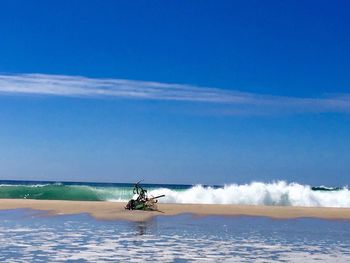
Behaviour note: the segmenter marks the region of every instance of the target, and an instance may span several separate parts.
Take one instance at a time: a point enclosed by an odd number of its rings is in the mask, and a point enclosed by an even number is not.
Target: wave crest
[[[159,200],[163,203],[183,203],[206,204],[229,204],[252,205],[265,205],[288,206],[324,207],[350,207],[350,192],[347,188],[331,191],[314,191],[310,186],[293,183],[288,184],[284,181],[277,181],[279,182],[267,183],[255,182],[248,184],[237,185],[237,184],[226,185],[220,188],[208,187],[197,185],[189,189],[181,191],[176,191],[166,188],[153,190],[149,193],[155,196],[165,193],[165,197]]]

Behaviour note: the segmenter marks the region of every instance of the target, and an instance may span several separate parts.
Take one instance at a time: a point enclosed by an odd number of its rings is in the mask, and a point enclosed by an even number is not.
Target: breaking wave
[[[109,200],[118,201],[124,201],[130,199],[132,196],[132,187],[95,187],[87,185],[66,185],[59,183],[53,184],[46,184],[24,185],[18,185],[0,184],[0,198],[19,199],[27,199],[50,200],[61,200],[84,201],[105,201]]]
[[[165,197],[158,199],[162,203],[182,203],[205,204],[229,204],[252,205],[291,206],[324,207],[350,207],[350,192],[348,187],[339,188],[335,188],[323,186],[317,186],[313,187],[296,183],[288,183],[284,181],[269,183],[255,182],[248,184],[231,184],[220,187],[197,185],[193,186],[177,185],[143,185],[150,195],[156,196],[165,194]],[[32,199],[49,200],[69,200],[92,201],[127,201],[133,197],[132,190],[134,184],[103,184],[73,183],[69,184],[65,183],[39,183],[21,184],[17,182],[16,184],[8,184],[0,183],[0,198]]]
[[[167,189],[158,189],[150,192],[155,196],[165,193],[165,197],[160,200],[160,202],[169,203],[183,203],[206,204],[229,204],[252,205],[288,206],[324,207],[350,207],[350,192],[347,187],[341,188],[330,188],[322,186],[318,187],[312,187],[295,183],[287,183],[283,181],[267,183],[254,182],[250,184],[245,184],[241,185],[233,184],[218,188],[212,187],[208,187],[197,185],[187,190],[180,192]]]

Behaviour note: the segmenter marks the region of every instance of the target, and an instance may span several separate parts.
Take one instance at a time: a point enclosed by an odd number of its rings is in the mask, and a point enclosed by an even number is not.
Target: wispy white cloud
[[[335,112],[350,113],[350,94],[334,95],[330,94],[320,97],[294,97],[265,95],[213,88],[193,86],[194,85],[177,84],[121,79],[100,79],[77,76],[54,75],[40,74],[2,74],[0,77],[0,94],[31,94],[74,97],[90,97],[94,98],[109,97],[135,99],[162,100],[199,102],[224,105],[226,108],[224,112],[257,112],[273,113],[274,112]]]

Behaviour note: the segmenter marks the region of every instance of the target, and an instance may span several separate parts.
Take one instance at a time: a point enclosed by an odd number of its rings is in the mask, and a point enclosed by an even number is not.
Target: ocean
[[[187,214],[175,216],[159,216],[145,222],[109,221],[99,221],[85,214],[75,215],[49,216],[45,213],[32,210],[19,209],[15,210],[0,211],[0,262],[7,262],[250,262],[350,262],[350,220],[326,220],[306,218],[277,220],[263,217],[224,217],[214,216],[198,217]]]
[[[137,222],[118,220],[97,220],[88,214],[60,215],[51,215],[46,212],[28,209],[0,210],[0,262],[187,262],[350,262],[350,220],[329,220],[313,218],[275,219],[266,217],[236,216],[198,216],[186,213],[174,216],[166,216],[161,213],[147,221]],[[350,192],[348,187],[311,186],[280,181],[269,183],[254,182],[249,184],[233,184],[221,186],[195,185],[176,185],[142,184],[150,195],[166,194],[161,202],[176,203],[241,204],[299,206],[350,207]],[[69,200],[125,202],[133,197],[133,184],[109,183],[99,183],[16,181],[0,181],[0,198],[14,198],[48,200]]]
[[[169,203],[217,204],[265,205],[292,206],[319,207],[350,207],[350,191],[348,186],[338,187],[316,186],[312,186],[295,183],[288,183],[284,181],[270,182],[272,183],[254,182],[247,184],[231,184],[220,186],[198,185],[180,185],[158,184],[142,184],[144,188],[148,190],[148,194],[155,196],[165,194],[164,198],[159,199],[160,202]],[[45,200],[68,200],[91,201],[116,201],[125,202],[129,200],[134,196],[132,191],[134,184],[130,183],[102,183],[68,182],[28,181],[16,181],[2,180],[0,183],[0,198],[32,199]]]

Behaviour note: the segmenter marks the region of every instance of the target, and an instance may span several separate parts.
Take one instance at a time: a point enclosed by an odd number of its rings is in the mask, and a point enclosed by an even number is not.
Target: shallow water
[[[138,262],[142,261],[177,262],[197,261],[224,262],[314,262],[322,261],[331,262],[350,262],[350,221],[334,221],[314,219],[301,219],[277,220],[261,217],[220,217],[216,216],[196,217],[189,214],[170,217],[160,216],[150,221],[142,223],[136,223],[121,221],[98,221],[87,215],[47,216],[41,212],[20,209],[16,210],[0,211],[0,262],[65,262],[101,262],[105,261],[118,262]]]

